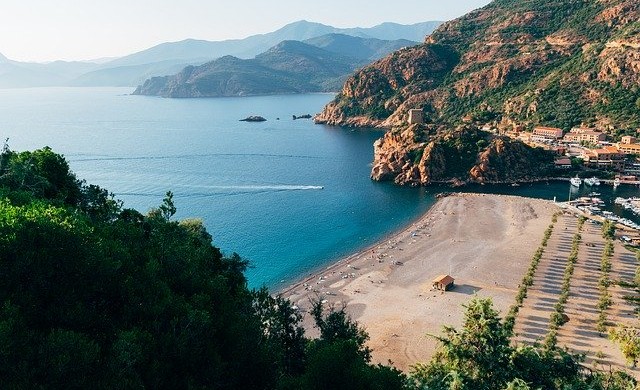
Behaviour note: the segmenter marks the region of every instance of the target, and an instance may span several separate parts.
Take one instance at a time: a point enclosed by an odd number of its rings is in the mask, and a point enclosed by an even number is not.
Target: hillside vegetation
[[[423,108],[429,120],[436,123],[459,124],[464,116],[489,117],[509,122],[553,125],[566,129],[581,123],[634,129],[640,126],[640,4],[634,0],[575,0],[555,1],[533,0],[524,1],[496,0],[487,6],[443,25],[427,38],[423,45],[400,50],[357,72],[347,80],[340,94],[317,118],[320,123],[392,127],[406,122],[408,108]]]

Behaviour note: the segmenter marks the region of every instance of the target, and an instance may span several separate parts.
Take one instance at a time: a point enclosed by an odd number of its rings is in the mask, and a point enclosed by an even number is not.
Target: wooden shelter
[[[446,291],[452,288],[454,284],[454,278],[449,275],[441,275],[432,280],[432,288],[438,290]]]

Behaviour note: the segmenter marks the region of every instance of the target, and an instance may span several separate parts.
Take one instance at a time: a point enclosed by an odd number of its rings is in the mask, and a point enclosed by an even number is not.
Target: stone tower
[[[423,117],[423,110],[421,109],[413,109],[409,110],[409,124],[421,124],[424,122]]]

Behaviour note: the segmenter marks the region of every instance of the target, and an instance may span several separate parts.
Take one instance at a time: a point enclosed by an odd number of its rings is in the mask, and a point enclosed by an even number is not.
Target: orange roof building
[[[432,280],[432,288],[439,290],[445,291],[453,287],[454,283],[454,278],[449,275],[439,275],[439,276]]]

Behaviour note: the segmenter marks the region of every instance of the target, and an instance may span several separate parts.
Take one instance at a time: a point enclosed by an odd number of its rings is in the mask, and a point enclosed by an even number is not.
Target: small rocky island
[[[268,120],[261,116],[251,115],[253,116],[249,116],[243,119],[240,119],[240,121],[251,122],[263,122]]]

